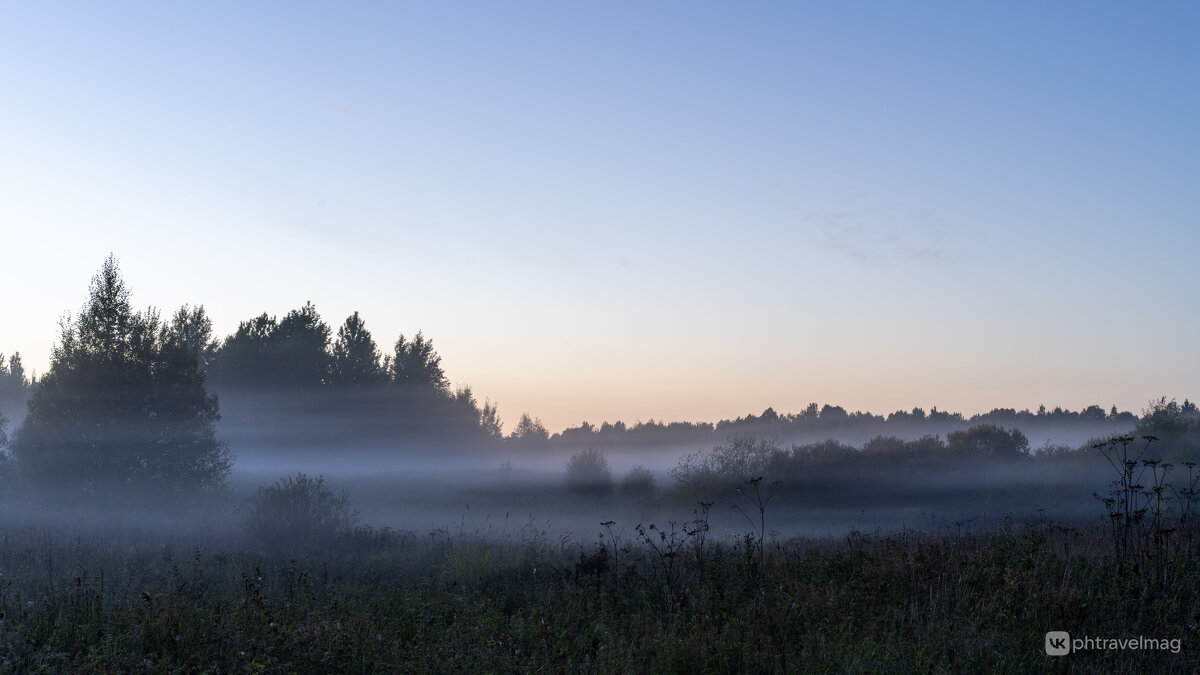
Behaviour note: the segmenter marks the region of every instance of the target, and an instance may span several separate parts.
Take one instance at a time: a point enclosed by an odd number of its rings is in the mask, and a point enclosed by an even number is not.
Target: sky
[[[61,318],[83,306],[90,278],[112,252],[140,308],[204,304],[220,337],[262,312],[280,316],[310,300],[333,329],[357,309],[383,349],[420,330],[433,341],[451,381],[497,403],[508,431],[526,411],[556,430],[585,421],[714,420],[763,411],[797,412],[813,401],[880,413],[920,406],[974,413],[1002,407],[1114,405],[1139,412],[1152,397],[1197,397],[1200,369],[1196,260],[1200,249],[1200,3],[858,2],[29,3],[0,1],[0,352],[20,351],[28,367],[45,372]]]

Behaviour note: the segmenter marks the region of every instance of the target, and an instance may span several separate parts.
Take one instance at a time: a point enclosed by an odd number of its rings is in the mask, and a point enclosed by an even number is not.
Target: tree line
[[[15,471],[31,486],[50,486],[88,495],[185,494],[221,489],[230,472],[234,457],[228,445],[217,437],[217,421],[222,417],[217,393],[239,402],[272,400],[287,392],[308,394],[318,410],[345,411],[330,402],[350,389],[369,393],[377,402],[385,433],[395,432],[397,425],[410,432],[436,433],[448,426],[461,437],[498,439],[502,428],[493,403],[478,404],[468,386],[451,390],[432,342],[419,333],[410,339],[400,335],[390,354],[383,356],[357,311],[340,326],[336,338],[310,302],[278,319],[265,314],[241,323],[235,333],[219,341],[212,338],[212,322],[203,307],[183,306],[167,320],[156,310],[135,311],[115,257],[109,257],[91,281],[88,298],[78,315],[63,320],[48,371],[35,382],[26,376],[18,354],[0,362],[0,402],[25,402],[26,411],[18,431],[9,438],[6,417],[0,411],[0,472],[11,478]]]
[[[141,485],[176,493],[220,488],[230,471],[234,455],[216,435],[222,411],[254,428],[266,420],[294,431],[288,442],[312,439],[322,452],[342,450],[357,437],[378,445],[415,437],[450,445],[492,445],[504,438],[513,448],[617,447],[623,445],[704,443],[746,434],[777,438],[805,434],[826,438],[858,435],[875,445],[900,443],[889,454],[924,454],[922,440],[895,440],[902,436],[927,438],[930,424],[960,442],[980,426],[1005,432],[1008,427],[1075,425],[1121,433],[1133,428],[1160,437],[1183,454],[1200,451],[1200,413],[1192,402],[1155,401],[1142,417],[1092,404],[1080,411],[996,409],[976,417],[919,408],[883,416],[813,403],[797,414],[763,413],[715,423],[585,423],[551,435],[539,419],[524,413],[505,439],[495,403],[478,402],[467,385],[452,389],[432,342],[422,334],[399,336],[385,355],[356,311],[334,332],[310,302],[278,318],[265,313],[240,323],[236,331],[220,340],[213,338],[212,323],[203,306],[183,306],[165,320],[156,310],[134,311],[116,259],[110,256],[90,283],[88,299],[79,314],[64,320],[48,371],[35,381],[26,374],[18,353],[0,361],[0,471],[15,466],[31,484],[53,484],[95,493]],[[3,406],[28,400],[18,433],[9,438]]]
[[[499,438],[503,432],[496,405],[489,400],[479,403],[468,385],[452,389],[432,342],[420,332],[410,338],[401,334],[385,356],[357,310],[338,327],[336,338],[311,301],[278,319],[265,313],[240,323],[236,331],[220,341],[213,339],[211,321],[203,307],[182,307],[172,322],[185,337],[213,389],[224,396],[250,395],[271,396],[286,393],[342,393],[350,389],[378,392],[381,398],[385,389],[401,390],[410,404],[437,408],[437,419],[452,419],[457,426],[481,432],[485,437]]]
[[[1057,463],[1081,460],[1099,466],[1103,452],[1113,441],[1135,443],[1142,448],[1155,448],[1145,459],[1159,467],[1177,467],[1192,480],[1192,471],[1200,457],[1200,410],[1188,400],[1181,404],[1160,397],[1135,422],[1128,434],[1093,439],[1076,447],[1059,445],[1033,449],[1026,435],[1018,429],[987,423],[972,424],[942,436],[926,435],[910,440],[882,434],[856,446],[832,438],[785,447],[773,439],[744,434],[733,437],[708,449],[683,456],[670,473],[678,491],[697,497],[736,487],[749,478],[761,477],[810,490],[817,484],[845,486],[841,478],[861,478],[870,474],[886,477],[889,482],[904,475],[956,467],[976,468],[1034,461],[1047,468]]]
[[[1077,412],[1058,407],[1050,411],[1043,404],[1037,411],[1000,408],[968,417],[960,413],[943,411],[935,407],[928,411],[918,407],[883,415],[860,411],[849,412],[841,406],[812,403],[799,413],[787,414],[768,408],[761,413],[715,422],[670,422],[651,420],[627,424],[621,421],[593,424],[585,422],[550,435],[537,419],[523,420],[523,433],[514,436],[574,447],[671,444],[701,442],[746,434],[782,438],[824,438],[836,436],[859,439],[863,442],[878,435],[895,435],[909,437],[944,434],[981,425],[1021,428],[1030,433],[1079,430],[1082,435],[1125,432],[1133,428],[1141,418],[1132,412],[1118,410],[1114,404],[1107,412],[1100,405],[1090,405]],[[1185,400],[1184,408],[1194,409],[1194,405]]]

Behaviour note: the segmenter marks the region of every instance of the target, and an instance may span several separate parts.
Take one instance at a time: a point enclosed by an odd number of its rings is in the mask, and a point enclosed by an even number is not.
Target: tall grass
[[[856,533],[845,541],[796,539],[760,546],[757,537],[713,539],[703,527],[704,510],[683,525],[645,526],[638,538],[626,542],[610,520],[596,527],[604,539],[564,544],[538,532],[512,531],[503,539],[454,534],[355,530],[331,540],[321,553],[301,559],[262,551],[232,534],[201,546],[138,535],[61,537],[38,529],[0,529],[0,672],[489,672],[578,671],[582,672],[1013,671],[1074,668],[1113,671],[1195,672],[1200,561],[1197,549],[1175,545],[1166,554],[1171,573],[1168,587],[1151,586],[1113,564],[1110,536],[1098,528],[1074,530],[1046,522],[982,531],[958,528],[926,533]],[[1042,649],[1044,632],[1068,629],[1072,634],[1183,638],[1183,652],[1096,652],[1049,658]]]

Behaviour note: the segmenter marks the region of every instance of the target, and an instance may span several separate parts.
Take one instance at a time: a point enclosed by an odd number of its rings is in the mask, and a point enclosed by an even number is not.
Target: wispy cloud
[[[935,226],[936,215],[927,213],[914,214],[906,220],[926,221],[922,224],[912,223],[907,227],[892,227],[868,224],[863,217],[849,213],[829,213],[811,216],[812,220],[819,224],[826,246],[858,264],[871,268],[888,269],[904,263],[911,263],[932,265],[952,263],[956,257],[947,246],[947,238],[943,230]]]

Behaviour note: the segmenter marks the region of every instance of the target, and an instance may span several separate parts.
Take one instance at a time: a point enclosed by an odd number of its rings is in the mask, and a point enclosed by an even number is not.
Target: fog
[[[700,503],[709,503],[706,520],[716,536],[735,537],[753,526],[746,516],[757,509],[737,488],[761,472],[722,476],[722,483],[701,491],[680,489],[674,474],[686,457],[703,455],[738,438],[764,443],[786,456],[795,449],[832,440],[846,444],[845,458],[825,460],[777,477],[768,470],[760,489],[771,498],[764,515],[769,538],[843,537],[849,532],[931,531],[994,526],[1009,519],[1021,522],[1044,520],[1074,526],[1100,522],[1105,511],[1093,494],[1106,492],[1111,470],[1100,457],[1075,451],[1052,457],[1038,449],[1067,450],[1123,429],[1105,420],[1056,424],[1032,415],[1024,421],[1032,449],[1017,460],[977,457],[900,466],[885,457],[861,457],[863,445],[878,435],[913,443],[935,436],[938,443],[973,424],[958,416],[919,420],[864,416],[834,424],[782,422],[753,417],[714,425],[635,426],[620,433],[564,433],[533,440],[487,437],[415,392],[380,389],[221,391],[216,437],[231,450],[232,468],[224,489],[202,497],[109,498],[85,491],[12,489],[5,498],[10,521],[103,528],[143,528],[176,536],[190,528],[209,536],[243,537],[245,514],[261,489],[298,473],[326,479],[328,486],[347,495],[357,526],[405,531],[424,536],[452,534],[504,538],[534,531],[561,541],[589,541],[610,521],[614,532],[629,532],[638,524],[689,523],[702,515]],[[607,462],[610,485],[601,492],[582,494],[567,487],[566,472],[571,457],[593,447]],[[635,494],[622,487],[622,480],[637,466],[653,474],[654,490]],[[110,439],[130,441],[137,429],[113,429]]]
[[[230,414],[219,428],[225,437],[241,440],[230,482],[234,500],[249,501],[259,487],[298,472],[325,477],[331,486],[346,492],[361,524],[425,534],[444,532],[493,537],[513,536],[532,527],[552,537],[586,541],[598,536],[603,522],[615,521],[614,530],[631,532],[636,524],[686,523],[696,518],[699,502],[710,502],[708,522],[716,535],[733,537],[750,527],[741,510],[753,509],[732,485],[702,494],[679,494],[670,474],[684,456],[713,447],[682,443],[603,449],[614,484],[609,495],[574,494],[565,483],[566,467],[575,447],[549,442],[533,450],[502,443],[453,445],[431,439],[398,442],[363,433],[324,447],[321,441],[335,424],[308,415],[299,426],[287,423],[276,429]],[[762,486],[773,494],[765,515],[770,537],[842,537],[851,531],[881,532],[993,526],[1010,518],[1021,523],[1044,519],[1072,526],[1100,522],[1104,510],[1092,494],[1105,491],[1111,469],[1099,458],[1056,461],[1034,455],[1020,462],[979,460],[898,472],[888,468],[827,466],[807,475]],[[655,477],[655,493],[635,497],[622,492],[621,479],[636,466],[648,468]],[[1093,432],[1070,429],[1048,439],[1050,444],[1066,445]]]
[[[177,535],[192,527],[236,537],[285,526],[289,517],[317,521],[343,536],[360,528],[499,536],[535,527],[546,536],[588,538],[605,522],[621,530],[641,524],[688,523],[699,519],[725,537],[757,526],[762,537],[839,537],[848,531],[985,526],[1005,519],[1086,522],[1104,514],[1093,493],[1107,491],[1106,465],[1088,443],[1140,428],[1195,430],[1200,413],[1193,404],[1163,403],[1142,417],[1096,404],[1077,411],[1041,407],[1036,411],[999,408],[974,416],[923,408],[879,414],[814,403],[795,413],[772,409],[720,421],[587,422],[552,433],[530,413],[509,421],[507,435],[494,403],[478,400],[468,386],[451,388],[432,340],[422,334],[399,336],[386,356],[357,311],[334,330],[309,302],[278,318],[265,313],[240,323],[236,332],[218,341],[205,308],[183,306],[166,321],[156,310],[135,311],[115,257],[109,256],[93,279],[81,312],[65,321],[50,369],[34,383],[14,355],[0,370],[0,406],[11,418],[12,442],[0,438],[4,498],[17,521],[136,525]],[[1189,436],[1167,449],[1181,456],[1193,450]]]
[[[417,384],[396,373],[369,383],[214,387],[213,396],[178,340],[164,334],[158,359],[132,359],[116,368],[110,352],[70,354],[34,387],[12,441],[0,443],[0,630],[18,614],[22,633],[0,633],[0,671],[64,635],[111,644],[110,635],[145,636],[146,642],[113,650],[133,664],[155,648],[182,654],[217,643],[210,635],[222,630],[226,669],[259,664],[261,645],[279,646],[279,670],[294,670],[294,651],[308,649],[314,630],[332,632],[309,656],[308,671],[349,664],[336,650],[358,635],[364,659],[401,640],[390,663],[404,663],[439,620],[455,650],[484,632],[462,622],[477,608],[496,608],[515,636],[532,623],[531,598],[555,612],[571,601],[582,625],[604,613],[624,624],[660,616],[668,628],[689,615],[729,627],[784,615],[804,603],[828,609],[831,588],[861,594],[838,611],[860,612],[868,621],[895,604],[894,583],[911,583],[906,608],[933,601],[933,585],[944,584],[938,603],[958,618],[955,602],[986,587],[1014,587],[976,581],[1024,574],[1033,589],[1046,581],[1035,565],[1093,565],[1110,541],[1102,524],[1115,512],[1111,452],[1160,483],[1160,465],[1138,464],[1143,459],[1195,457],[1200,418],[1194,406],[1163,402],[1144,415],[997,411],[972,418],[934,411],[881,416],[813,405],[802,414],[764,413],[715,422],[585,424],[553,434],[527,414],[504,436],[492,408],[435,376]],[[1153,511],[1144,542],[1160,541],[1187,517],[1169,509]],[[511,653],[545,647],[557,614],[543,614],[540,632]],[[1198,479],[1183,477],[1180,508],[1196,509]],[[1131,473],[1121,475],[1126,496],[1138,489],[1149,509],[1149,494]],[[1083,440],[1133,432],[1098,448]],[[81,648],[52,645],[65,659]],[[710,621],[723,606],[741,610]],[[696,632],[683,627],[662,641]]]
[[[226,492],[174,502],[98,501],[92,496],[53,492],[7,495],[6,518],[13,526],[50,528],[67,537],[72,533],[139,532],[153,536],[244,539],[243,516],[260,488],[297,473],[325,477],[330,487],[347,495],[358,525],[410,532],[420,537],[463,536],[514,540],[532,533],[565,544],[587,543],[606,530],[600,523],[613,522],[612,531],[630,538],[636,524],[681,525],[700,518],[700,502],[710,502],[708,521],[714,536],[733,538],[752,529],[758,517],[754,505],[736,491],[737,482],[697,495],[676,492],[670,472],[683,455],[703,448],[668,447],[608,454],[614,486],[609,494],[578,494],[569,490],[564,479],[570,452],[550,447],[539,453],[465,454],[431,443],[410,443],[396,449],[357,444],[353,450],[290,452],[282,445],[248,446],[238,453]],[[1106,490],[1110,470],[1100,458],[1053,461],[1032,458],[1019,462],[971,462],[903,472],[865,467],[828,467],[797,479],[760,483],[764,495],[771,495],[765,513],[767,536],[774,541],[797,537],[840,538],[851,532],[936,531],[995,526],[1009,519],[1026,523],[1043,519],[1074,526],[1102,522],[1103,508],[1092,495]],[[653,494],[633,496],[621,491],[621,478],[636,464],[651,469],[657,482]]]

